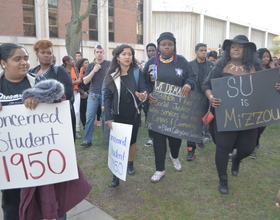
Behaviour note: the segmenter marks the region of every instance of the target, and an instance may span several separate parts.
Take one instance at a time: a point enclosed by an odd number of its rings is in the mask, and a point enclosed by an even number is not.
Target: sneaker
[[[181,162],[180,164],[179,158],[175,159],[171,156],[171,153],[169,156],[171,160],[176,171],[182,171]]]
[[[256,159],[256,151],[255,149],[249,157],[252,159]]]
[[[192,147],[188,147],[188,152],[186,158],[187,161],[192,161],[194,159],[195,155],[195,149]]]
[[[203,141],[204,144],[210,143],[211,141],[209,137],[205,137]]]
[[[92,143],[90,142],[84,142],[80,144],[80,146],[87,147],[93,146],[92,145]]]
[[[155,183],[156,182],[160,181],[161,178],[165,176],[165,171],[156,171],[152,177],[151,178],[151,182]]]
[[[151,140],[147,140],[149,141],[145,144],[145,147],[152,147],[153,145],[153,140],[149,139]]]
[[[96,121],[95,123],[97,127],[100,127],[101,125],[100,121]]]
[[[82,137],[77,131],[76,134],[76,139],[81,139]]]
[[[201,142],[202,143],[197,143],[197,146],[201,149],[205,149],[205,145]]]

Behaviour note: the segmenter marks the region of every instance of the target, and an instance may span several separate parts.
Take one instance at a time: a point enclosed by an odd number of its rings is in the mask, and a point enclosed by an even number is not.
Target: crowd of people
[[[150,43],[146,46],[147,62],[138,62],[135,56],[135,51],[130,45],[122,44],[113,50],[113,57],[111,61],[105,59],[104,48],[100,45],[95,46],[93,52],[95,59],[91,62],[82,56],[81,52],[76,53],[75,59],[68,55],[63,57],[61,66],[54,65],[58,62],[53,52],[53,43],[46,39],[38,40],[33,46],[39,65],[29,69],[28,53],[23,46],[16,44],[4,44],[0,46],[0,56],[2,71],[0,75],[0,89],[1,97],[13,97],[17,94],[18,100],[0,99],[0,111],[2,106],[24,104],[27,108],[34,109],[41,103],[32,96],[24,99],[21,94],[26,90],[49,80],[62,84],[64,91],[63,97],[56,97],[57,100],[69,99],[73,135],[74,139],[83,138],[82,146],[87,149],[93,145],[94,126],[102,124],[102,128],[105,124],[113,130],[113,122],[128,124],[133,126],[128,158],[127,174],[135,175],[134,162],[138,130],[141,123],[141,112],[143,108],[146,119],[149,112],[149,106],[157,101],[153,94],[154,85],[156,81],[164,82],[181,87],[181,96],[187,96],[190,91],[195,91],[206,97],[208,101],[205,105],[205,113],[210,105],[213,115],[223,100],[213,96],[212,90],[211,79],[252,73],[262,70],[279,67],[279,59],[271,54],[267,48],[258,48],[243,35],[236,36],[232,39],[226,39],[222,46],[222,54],[218,54],[217,51],[208,51],[206,43],[199,43],[194,47],[196,58],[189,62],[184,56],[177,54],[176,36],[169,32],[162,32],[157,40],[157,44]],[[194,160],[196,147],[202,148],[212,140],[216,146],[215,161],[219,179],[218,191],[223,195],[229,192],[227,169],[230,154],[232,162],[231,174],[237,177],[241,161],[247,157],[256,158],[256,149],[260,147],[259,139],[265,127],[237,131],[223,132],[217,130],[217,124],[214,119],[209,126],[204,126],[201,142],[186,141],[188,152],[186,157],[187,162]],[[160,132],[147,129],[148,139],[145,147],[153,147],[155,158],[155,171],[150,180],[154,183],[160,181],[165,175],[165,161],[168,144],[170,153],[169,157],[175,170],[179,172],[182,168],[179,158],[179,154],[182,143],[182,139],[169,136]],[[32,214],[32,208],[22,211],[22,207],[26,207],[19,195],[27,191],[22,189],[13,189],[11,190],[2,190],[2,203],[5,219],[23,219]],[[86,196],[91,187],[79,168],[79,185],[83,190],[75,185],[81,194],[76,197],[77,202]],[[52,218],[61,219],[66,219],[66,212],[72,207],[63,206],[62,210],[58,208]],[[113,188],[119,186],[120,182],[118,177],[113,174],[113,180],[108,186]],[[37,198],[40,194],[35,190],[31,197]],[[61,184],[53,184],[58,190],[62,190]],[[275,88],[280,91],[280,85],[276,82]],[[44,218],[45,213],[34,213]],[[85,136],[81,137],[82,129]],[[38,208],[43,204],[37,204]]]

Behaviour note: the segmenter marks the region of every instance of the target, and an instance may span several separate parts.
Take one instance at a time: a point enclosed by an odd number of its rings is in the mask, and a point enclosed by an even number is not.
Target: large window
[[[109,40],[110,42],[114,42],[114,0],[108,0],[108,19],[109,25],[108,23],[109,27]]]
[[[57,11],[58,13],[57,6],[57,0],[48,0],[48,8],[49,24],[49,36],[52,37],[58,38],[58,21],[57,16],[58,18]]]
[[[23,22],[24,36],[36,36],[35,16],[34,1],[34,0],[24,0],[22,1],[23,5]]]
[[[139,44],[143,44],[143,0],[137,0],[137,31],[136,29],[137,37],[137,43]]]
[[[92,7],[92,9],[89,15],[89,39],[91,40],[98,41],[98,9],[97,0],[94,0]]]

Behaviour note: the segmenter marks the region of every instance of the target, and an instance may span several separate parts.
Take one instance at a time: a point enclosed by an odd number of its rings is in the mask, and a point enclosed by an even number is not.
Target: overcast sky
[[[166,8],[172,7],[172,5],[179,5],[183,9],[184,7],[191,6],[202,9],[203,11],[207,11],[212,14],[216,14],[220,16],[227,17],[236,21],[244,22],[248,25],[249,23],[258,28],[266,29],[271,32],[278,34],[280,34],[280,0],[268,0],[264,1],[248,0],[189,0],[153,0],[153,4],[162,4],[166,6]]]

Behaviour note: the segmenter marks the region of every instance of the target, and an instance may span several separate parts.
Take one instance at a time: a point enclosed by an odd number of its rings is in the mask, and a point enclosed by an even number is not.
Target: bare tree
[[[66,24],[66,38],[65,40],[66,44],[66,48],[68,55],[73,56],[71,57],[75,58],[75,51],[79,51],[81,39],[82,22],[88,17],[91,11],[94,0],[89,0],[87,11],[82,15],[78,14],[80,13],[81,0],[71,0],[71,9],[72,13],[71,17],[70,22]]]

